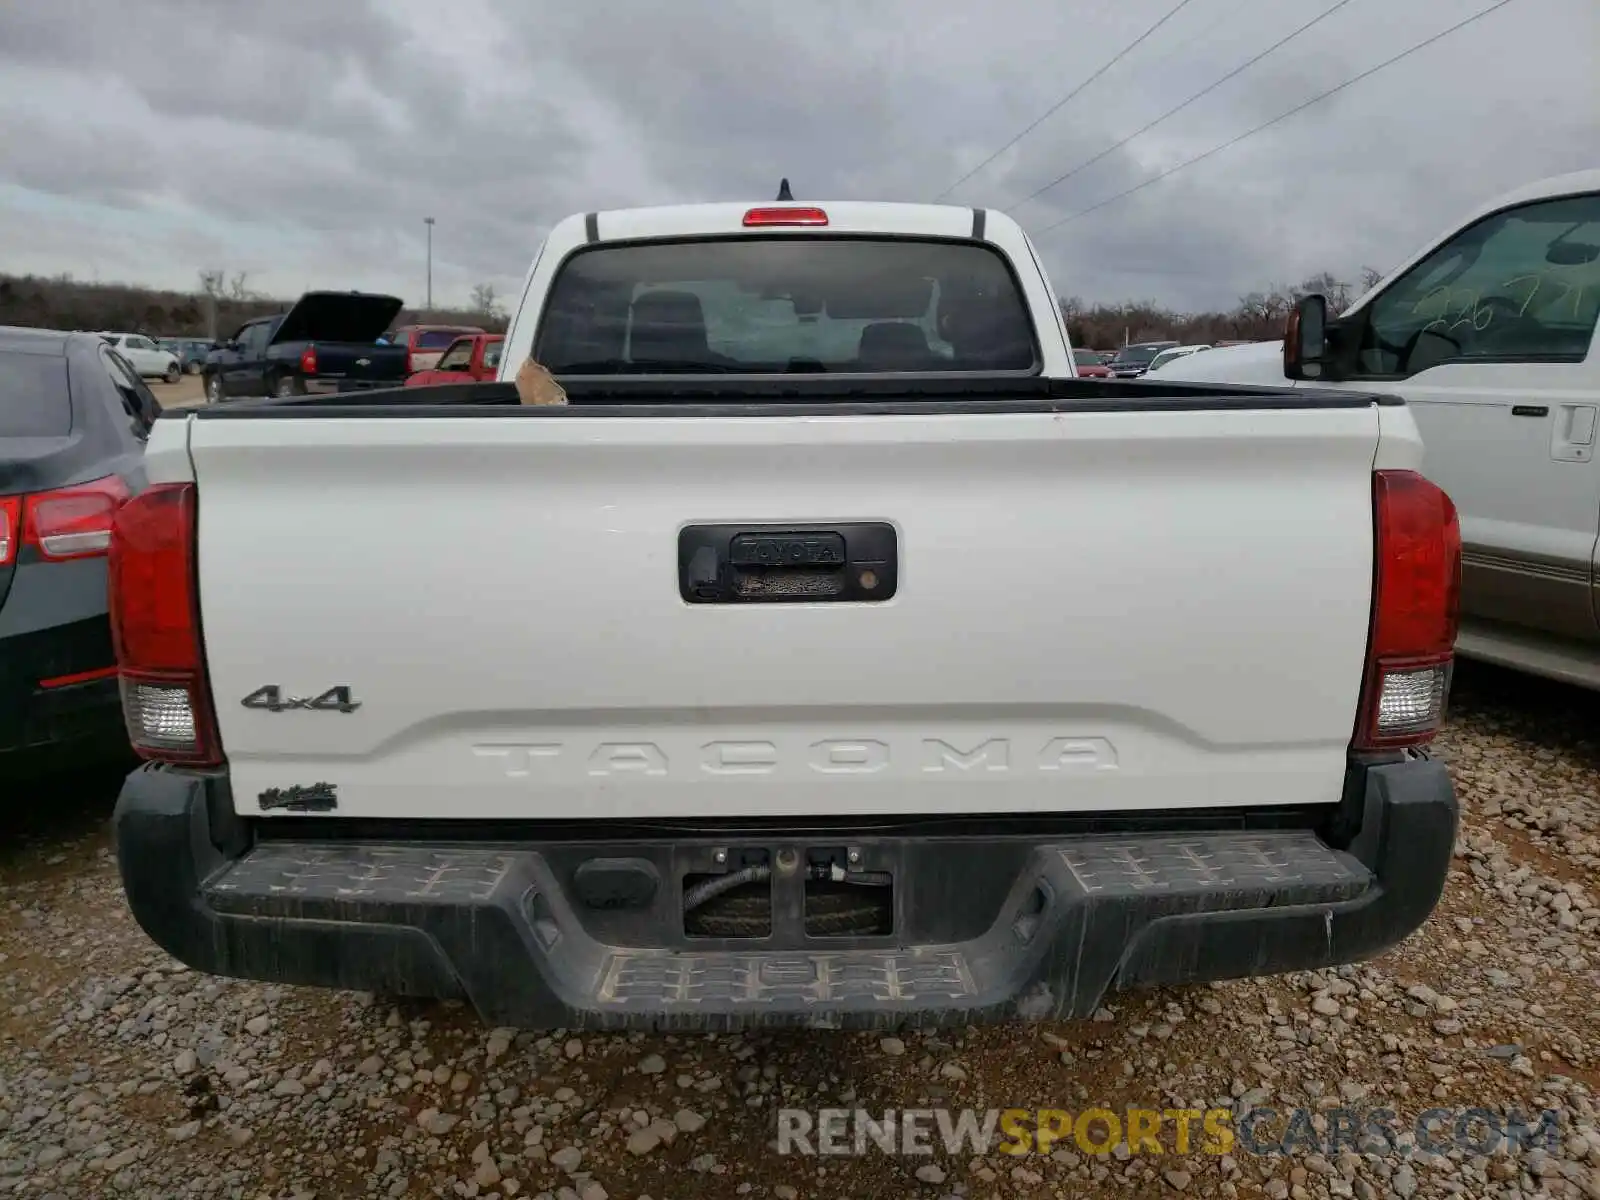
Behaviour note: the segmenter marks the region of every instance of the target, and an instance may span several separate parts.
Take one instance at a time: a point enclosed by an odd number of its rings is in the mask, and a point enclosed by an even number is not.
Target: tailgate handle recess
[[[897,589],[897,535],[893,526],[884,522],[864,522],[823,526],[791,524],[701,524],[680,529],[678,552],[680,596],[691,604],[789,603],[875,603],[890,599]]]

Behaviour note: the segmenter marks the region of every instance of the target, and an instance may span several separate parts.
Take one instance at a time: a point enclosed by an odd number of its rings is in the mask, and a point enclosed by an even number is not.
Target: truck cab
[[[1492,200],[1427,245],[1343,312],[1328,318],[1317,344],[1286,349],[1281,341],[1213,350],[1162,368],[1161,379],[1281,385],[1403,396],[1424,439],[1424,471],[1448,492],[1459,508],[1463,542],[1462,618],[1457,647],[1460,654],[1594,689],[1600,688],[1600,462],[1596,459],[1597,416],[1600,412],[1600,355],[1594,344],[1600,313],[1600,170],[1542,180]]]

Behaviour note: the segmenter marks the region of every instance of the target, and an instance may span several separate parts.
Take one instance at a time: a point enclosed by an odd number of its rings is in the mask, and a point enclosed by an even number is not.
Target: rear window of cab
[[[553,279],[533,353],[550,370],[569,374],[738,373],[1036,372],[1040,363],[1034,330],[1020,286],[1004,255],[982,243],[929,239],[810,235],[638,242],[582,249],[569,256]]]
[[[416,334],[415,341],[415,348],[423,351],[444,350],[454,343],[457,338],[461,336],[460,331],[454,330],[424,330]]]

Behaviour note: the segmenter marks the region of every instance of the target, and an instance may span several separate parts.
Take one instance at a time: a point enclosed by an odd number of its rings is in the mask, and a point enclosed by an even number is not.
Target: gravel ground
[[[35,1196],[244,1197],[453,1196],[635,1200],[639,1197],[1044,1196],[1566,1196],[1600,1198],[1600,946],[1600,751],[1594,738],[1600,698],[1486,669],[1461,669],[1454,721],[1440,748],[1454,767],[1467,818],[1445,899],[1429,926],[1379,961],[1334,971],[1118,997],[1092,1021],[885,1038],[815,1032],[734,1036],[539,1036],[486,1029],[460,1008],[216,980],[189,972],[152,947],[125,913],[104,831],[114,779],[59,780],[27,797],[9,796],[0,866],[0,1192]],[[781,1157],[772,1150],[777,1107],[1085,1107],[1130,1107],[1392,1107],[1409,1123],[1430,1106],[1559,1113],[1561,1136],[1552,1148],[1482,1155],[1398,1149],[1297,1155],[1084,1155],[1068,1141],[1049,1156]]]

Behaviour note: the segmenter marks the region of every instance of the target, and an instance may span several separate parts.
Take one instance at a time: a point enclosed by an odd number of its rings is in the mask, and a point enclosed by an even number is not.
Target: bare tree
[[[1341,312],[1347,307],[1351,299],[1351,285],[1338,279],[1329,272],[1322,272],[1305,280],[1296,288],[1292,290],[1295,297],[1319,293],[1326,298],[1330,309],[1334,312]]]
[[[1365,265],[1361,270],[1362,281],[1361,286],[1363,294],[1377,285],[1385,276],[1387,272]]]
[[[1272,294],[1257,291],[1246,294],[1238,300],[1237,311],[1245,321],[1262,322],[1269,320],[1276,315],[1277,305],[1277,297]]]
[[[498,315],[498,299],[496,290],[493,284],[488,282],[481,282],[472,288],[470,306],[473,311],[491,316]]]
[[[226,335],[247,320],[281,312],[288,306],[283,300],[254,293],[243,303],[227,296],[229,273],[222,270],[200,270],[181,291],[159,290],[118,282],[68,280],[36,275],[16,275],[0,271],[0,326],[21,326],[54,329],[138,329],[166,335],[189,337]],[[490,321],[482,314],[470,313],[463,309],[441,311],[438,319],[451,324],[478,324],[504,329],[503,316]]]
[[[230,298],[236,301],[246,301],[252,298],[252,294],[247,287],[248,271],[240,271],[235,273],[228,285]]]

